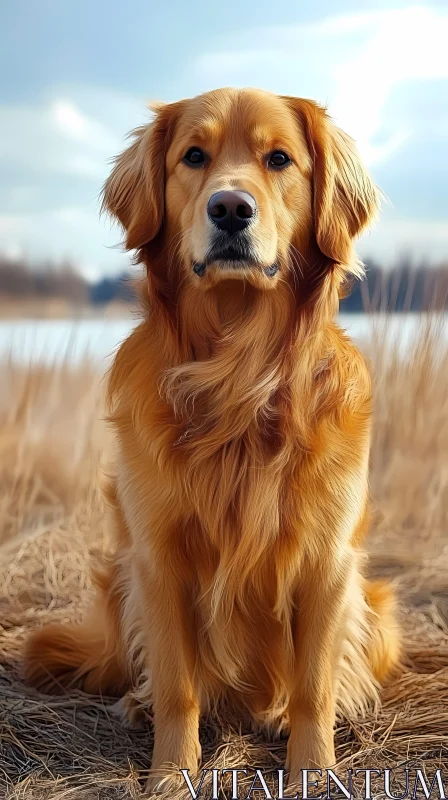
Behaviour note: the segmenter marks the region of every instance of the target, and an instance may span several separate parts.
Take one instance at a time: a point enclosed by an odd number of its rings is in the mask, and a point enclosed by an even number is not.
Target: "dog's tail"
[[[118,649],[108,640],[98,624],[93,619],[79,625],[66,625],[53,624],[35,632],[27,640],[24,656],[24,676],[26,682],[44,691],[53,692],[63,688],[81,688],[89,693],[118,696],[124,693],[128,687],[125,666],[122,662]]]
[[[117,572],[116,565],[110,565],[109,569],[95,574],[94,579],[98,589],[96,601],[90,611],[86,620],[80,624],[51,624],[32,633],[25,644],[24,661],[24,675],[26,682],[45,691],[56,692],[60,689],[76,687],[92,693],[120,696],[129,688],[128,668],[125,650],[123,646],[120,619],[120,607],[121,597],[117,587]]]
[[[66,625],[52,624],[32,633],[25,644],[24,661],[24,677],[28,683],[45,691],[55,692],[64,688],[79,687],[87,692],[117,696],[124,694],[130,686],[128,654],[123,642],[123,630],[122,609],[125,589],[120,559],[116,554],[108,558],[104,557],[100,566],[92,570],[92,578],[97,591],[95,601],[83,623]],[[120,511],[114,484],[103,486],[110,514],[110,524],[115,531],[117,540],[122,548],[126,548],[129,538],[126,526]]]

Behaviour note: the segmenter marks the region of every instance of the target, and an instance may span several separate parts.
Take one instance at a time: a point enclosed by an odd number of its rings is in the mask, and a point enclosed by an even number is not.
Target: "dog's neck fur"
[[[170,318],[171,324],[163,326],[173,334],[169,363],[163,364],[162,386],[177,418],[187,425],[184,439],[186,447],[206,444],[216,451],[231,440],[238,439],[255,426],[261,433],[264,456],[269,460],[275,455],[277,440],[272,435],[282,416],[282,406],[287,400],[291,404],[296,383],[303,391],[303,380],[312,376],[315,360],[319,360],[321,335],[337,312],[340,277],[335,271],[322,268],[312,283],[298,285],[295,276],[283,280],[273,289],[262,290],[240,280],[221,281],[207,291],[202,291],[191,282],[178,281],[182,288],[169,309],[153,275],[149,277],[152,309]],[[307,364],[301,352],[306,343]],[[304,407],[305,399],[302,393],[299,404]]]

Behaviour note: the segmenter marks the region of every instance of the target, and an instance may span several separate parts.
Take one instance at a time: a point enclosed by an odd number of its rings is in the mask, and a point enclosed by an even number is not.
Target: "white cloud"
[[[386,102],[395,88],[408,80],[448,78],[448,60],[445,55],[448,38],[448,13],[446,9],[421,6],[410,6],[398,10],[366,11],[329,17],[317,22],[288,26],[273,26],[257,28],[237,37],[230,44],[226,39],[212,51],[199,56],[195,65],[195,74],[208,88],[213,85],[245,85],[256,84],[277,91],[311,97],[329,105],[329,110],[339,124],[356,139],[365,160],[371,165],[388,159],[413,132],[409,127],[399,126],[380,144],[375,141],[385,121],[383,115]]]
[[[109,170],[109,159],[122,149],[124,137],[131,127],[141,123],[143,101],[116,95],[112,92],[74,87],[61,87],[53,90],[53,94],[35,105],[0,105],[0,162],[7,164],[8,168],[17,167],[39,173],[76,175],[96,178],[99,187]]]
[[[0,252],[28,254],[32,260],[41,258],[59,260],[67,258],[74,260],[82,270],[86,269],[91,273],[104,271],[105,266],[118,271],[129,266],[129,258],[116,247],[120,237],[116,230],[111,230],[108,224],[98,219],[97,208],[92,206],[67,206],[59,209],[0,215]]]
[[[382,12],[372,23],[367,13],[365,19],[359,21],[368,35],[361,52],[335,66],[336,90],[332,103],[335,116],[357,140],[366,160],[371,163],[386,159],[413,133],[405,128],[398,129],[381,145],[375,145],[372,140],[379,131],[383,122],[382,111],[393,89],[404,82],[416,79],[448,78],[448,61],[444,53],[448,34],[448,13],[422,7],[411,7],[406,9]]]
[[[38,172],[66,174],[74,174],[103,177],[107,171],[107,156],[113,154],[119,147],[119,140],[108,134],[104,133],[104,147],[100,147],[101,141],[96,123],[83,117],[74,106],[45,104],[40,106],[0,106],[0,160],[8,165]],[[91,139],[85,133],[93,129],[96,135]],[[66,112],[71,108],[71,118]],[[77,120],[77,125],[73,125],[73,120]],[[63,118],[60,111],[64,111]]]
[[[56,101],[52,107],[53,116],[56,122],[62,131],[75,140],[85,140],[87,136],[91,124],[87,117],[82,114],[71,101]]]
[[[90,118],[84,113],[70,100],[57,100],[51,104],[50,110],[53,120],[63,136],[74,141],[82,142],[89,151],[96,151],[103,154],[107,157],[114,153],[119,144],[116,137],[103,125],[95,119]]]

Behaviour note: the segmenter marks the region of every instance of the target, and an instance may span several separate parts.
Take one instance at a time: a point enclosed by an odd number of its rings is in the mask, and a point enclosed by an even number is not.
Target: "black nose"
[[[257,205],[253,196],[245,191],[236,190],[236,191],[227,190],[215,193],[210,197],[207,207],[208,216],[219,229],[231,233],[243,230],[250,222],[257,210]]]

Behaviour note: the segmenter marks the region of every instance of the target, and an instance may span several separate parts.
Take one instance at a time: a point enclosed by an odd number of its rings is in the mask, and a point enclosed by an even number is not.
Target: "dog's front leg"
[[[155,574],[154,569],[146,570],[140,564],[141,585],[148,631],[149,664],[151,673],[155,740],[148,789],[165,791],[173,781],[173,767],[176,772],[181,768],[188,769],[192,775],[196,773],[201,752],[199,741],[199,702],[194,680],[195,654],[195,634],[193,620],[193,604],[186,585],[172,563],[159,566]]]
[[[292,692],[289,705],[290,727],[290,736],[288,744],[287,767],[290,773],[289,784],[298,782],[301,769],[329,768],[335,763],[334,740],[335,703],[334,690],[334,670],[338,649],[338,636],[340,632],[346,599],[347,585],[350,573],[350,554],[338,559],[338,563],[312,568],[310,564],[304,571],[296,597],[297,613],[294,633],[295,663]]]

